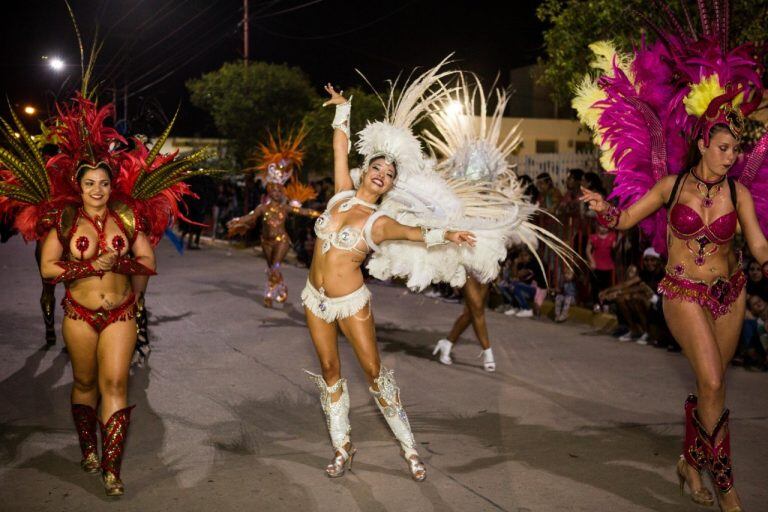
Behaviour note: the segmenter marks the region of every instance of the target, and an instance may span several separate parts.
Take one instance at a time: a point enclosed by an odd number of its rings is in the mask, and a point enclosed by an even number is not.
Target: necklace
[[[713,204],[713,198],[719,193],[722,188],[722,184],[726,177],[725,175],[713,181],[708,181],[703,179],[698,176],[693,168],[691,168],[690,173],[696,180],[696,187],[697,191],[702,197],[702,202],[701,204],[703,208],[710,208]]]
[[[378,209],[378,205],[360,199],[356,196],[352,196],[349,200],[345,201],[339,208],[339,211],[344,212],[350,210],[354,205],[358,204],[370,209],[374,210],[374,211]]]

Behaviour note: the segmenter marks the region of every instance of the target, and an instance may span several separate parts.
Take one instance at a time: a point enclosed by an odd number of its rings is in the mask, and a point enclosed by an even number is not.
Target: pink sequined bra
[[[707,226],[697,211],[684,204],[678,203],[670,210],[669,223],[676,237],[686,240],[705,237],[712,242],[721,245],[730,241],[733,237],[736,231],[738,218],[735,210],[719,217]]]

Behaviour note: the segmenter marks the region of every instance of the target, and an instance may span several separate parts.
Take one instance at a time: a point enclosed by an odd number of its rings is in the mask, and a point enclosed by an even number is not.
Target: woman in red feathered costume
[[[27,240],[42,240],[40,266],[41,276],[53,283],[63,282],[66,288],[62,332],[72,363],[74,381],[71,394],[72,412],[82,452],[81,467],[88,472],[101,472],[107,496],[120,496],[124,491],[120,475],[122,455],[133,406],[128,406],[127,395],[129,368],[136,341],[137,295],[145,290],[149,275],[155,275],[154,245],[175,216],[179,215],[178,202],[189,191],[182,179],[208,171],[189,171],[190,167],[205,158],[203,150],[178,160],[175,155],[159,155],[159,149],[168,135],[170,125],[151,152],[138,142],[130,150],[127,141],[104,123],[113,113],[112,105],[99,108],[91,101],[78,95],[70,104],[62,106],[44,138],[58,146],[60,152],[46,161],[37,148],[37,144],[13,115],[21,137],[8,151],[0,150],[0,213],[15,214],[15,226]],[[102,452],[98,457],[96,423],[100,424]]]

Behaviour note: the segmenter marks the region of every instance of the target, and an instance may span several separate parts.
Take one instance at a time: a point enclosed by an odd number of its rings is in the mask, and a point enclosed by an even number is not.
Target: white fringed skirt
[[[347,318],[354,315],[364,308],[371,301],[371,294],[368,288],[364,285],[355,291],[345,296],[331,298],[326,296],[324,288],[316,289],[308,280],[304,289],[301,294],[302,304],[310,310],[314,315],[328,323],[331,323],[339,319]]]

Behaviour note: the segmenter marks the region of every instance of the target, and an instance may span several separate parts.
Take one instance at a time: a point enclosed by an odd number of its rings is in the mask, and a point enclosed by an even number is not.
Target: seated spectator
[[[655,293],[640,277],[638,269],[635,265],[630,265],[626,272],[626,279],[622,282],[598,293],[599,302],[612,302],[616,304],[621,317],[629,327],[629,331],[620,337],[619,341],[631,341],[636,340],[646,344],[650,336],[648,332],[648,316],[651,300]]]
[[[740,364],[751,370],[764,371],[768,368],[768,360],[766,356],[766,346],[763,342],[768,341],[765,327],[768,316],[768,303],[756,294],[749,297],[747,303],[747,310],[741,334],[737,355],[734,359],[734,365]]]
[[[618,244],[618,240],[616,232],[610,230],[604,226],[598,224],[596,233],[589,236],[586,249],[587,258],[591,272],[591,287],[594,311],[599,313],[600,307],[599,293],[603,290],[607,289],[611,286],[615,269],[613,255],[613,251]]]
[[[570,306],[575,302],[577,291],[574,272],[571,268],[566,268],[563,272],[563,281],[557,291],[555,298],[555,315],[554,320],[559,323],[567,320],[569,313]]]
[[[655,346],[661,348],[665,347],[674,351],[678,351],[679,347],[669,331],[663,313],[662,305],[663,303],[663,297],[657,294],[658,285],[665,274],[664,263],[659,253],[650,246],[644,251],[643,255],[642,268],[639,274],[642,281],[653,291],[653,295],[650,301],[648,313],[648,332],[650,340],[655,340]],[[647,344],[649,339],[642,340],[642,337],[636,341],[640,344]]]
[[[768,301],[768,280],[764,276],[760,264],[753,259],[750,259],[747,268],[747,277],[746,292],[748,297],[757,295],[765,301]]]
[[[512,306],[505,314],[512,315],[522,318],[528,318],[539,314],[541,304],[546,294],[546,290],[543,286],[544,280],[538,262],[533,261],[532,255],[527,249],[523,249],[513,261],[506,281],[499,282],[499,289]]]

